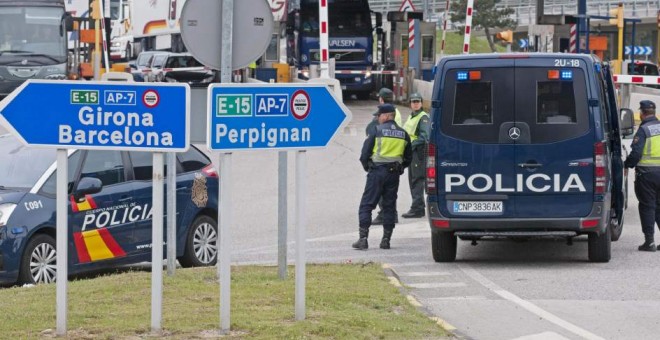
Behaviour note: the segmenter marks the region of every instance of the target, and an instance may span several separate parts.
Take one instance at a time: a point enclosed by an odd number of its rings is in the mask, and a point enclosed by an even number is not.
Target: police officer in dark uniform
[[[364,142],[360,159],[364,169],[368,172],[366,184],[359,208],[359,239],[351,246],[356,249],[365,250],[369,247],[367,240],[371,223],[371,215],[382,196],[383,214],[383,237],[380,244],[381,249],[390,249],[390,240],[395,226],[396,208],[396,202],[400,176],[412,160],[412,152],[410,138],[406,132],[394,122],[395,108],[392,104],[383,104],[378,107],[378,112],[374,114],[378,116],[379,124],[376,128],[375,134],[370,134]]]
[[[654,240],[654,226],[657,222],[660,228],[660,122],[655,115],[656,104],[649,100],[642,100],[640,104],[640,113],[641,123],[632,143],[632,150],[625,162],[626,168],[636,168],[635,187],[635,192],[639,202],[638,208],[643,232],[646,240],[637,250],[653,252],[657,250]]]
[[[418,93],[412,93],[410,97],[410,104],[412,111],[408,119],[403,127],[409,135],[411,139],[413,153],[413,157],[411,165],[408,169],[409,184],[412,198],[412,202],[410,210],[401,216],[405,218],[417,218],[425,216],[424,190],[426,175],[426,144],[429,140],[430,120],[428,114],[422,109],[422,96]]]

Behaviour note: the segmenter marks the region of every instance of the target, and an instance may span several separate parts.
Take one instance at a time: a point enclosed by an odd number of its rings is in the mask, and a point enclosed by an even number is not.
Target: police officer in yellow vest
[[[412,153],[410,138],[406,132],[394,122],[395,107],[390,104],[379,105],[376,115],[379,123],[374,134],[369,134],[363,145],[360,161],[363,166],[364,170],[368,172],[366,184],[359,208],[359,239],[351,246],[356,249],[365,250],[369,247],[367,240],[371,223],[371,215],[382,196],[383,220],[383,237],[380,244],[381,249],[390,249],[390,241],[395,225],[397,195],[400,176],[406,167],[410,165]]]
[[[641,123],[632,143],[632,150],[625,162],[626,168],[636,168],[635,187],[635,192],[639,202],[638,208],[643,232],[645,237],[645,243],[639,246],[637,250],[655,252],[657,248],[654,242],[654,227],[657,222],[660,228],[660,123],[655,115],[656,104],[649,100],[642,100],[640,104],[640,113]]]
[[[403,127],[409,135],[411,140],[413,155],[411,164],[408,170],[408,176],[412,199],[411,209],[401,216],[405,218],[417,218],[425,216],[424,188],[425,184],[426,154],[426,144],[429,138],[429,117],[422,107],[422,96],[418,93],[412,93],[410,97],[410,104],[412,111],[408,119]]]
[[[385,87],[384,87],[379,90],[378,94],[379,104],[392,104],[395,109],[395,115],[394,120],[396,124],[402,127],[402,121],[400,112],[393,103],[394,101],[394,95],[393,91]],[[375,133],[377,125],[379,125],[377,116],[367,126],[365,131],[367,136],[371,134]],[[372,221],[371,225],[382,225],[383,223],[382,202],[379,202],[380,211],[378,212],[376,217]],[[395,222],[398,223],[398,216],[395,217]],[[399,214],[395,212],[395,215]]]

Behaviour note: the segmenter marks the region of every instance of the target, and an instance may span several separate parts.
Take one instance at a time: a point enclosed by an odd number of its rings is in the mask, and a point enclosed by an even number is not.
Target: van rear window
[[[478,124],[492,124],[492,95],[491,82],[471,82],[467,83],[460,83],[456,84],[455,101],[453,119],[453,125]]]
[[[575,124],[577,120],[573,82],[557,81],[539,81],[537,84],[537,118],[536,120],[538,124]]]

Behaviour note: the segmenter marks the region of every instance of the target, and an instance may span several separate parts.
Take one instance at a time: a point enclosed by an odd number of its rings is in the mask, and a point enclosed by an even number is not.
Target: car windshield
[[[0,137],[0,159],[3,159],[0,163],[0,186],[7,188],[31,188],[40,177],[55,161],[55,153],[53,150],[29,147],[24,146],[16,137],[9,135],[4,135]]]
[[[166,68],[177,68],[194,67],[198,67],[203,66],[198,61],[191,56],[170,56],[166,63]]]
[[[0,60],[5,63],[10,62],[15,59],[27,60],[45,65],[62,63],[66,61],[67,56],[66,47],[66,37],[61,30],[62,25],[63,9],[51,7],[0,7]]]

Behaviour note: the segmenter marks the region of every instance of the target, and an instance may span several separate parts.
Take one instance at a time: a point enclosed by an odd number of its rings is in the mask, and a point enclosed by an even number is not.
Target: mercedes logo
[[[21,61],[21,65],[27,65],[28,61],[29,60],[25,59]]]
[[[509,131],[509,136],[512,140],[516,140],[520,137],[521,133],[520,129],[516,127],[512,127]]]

